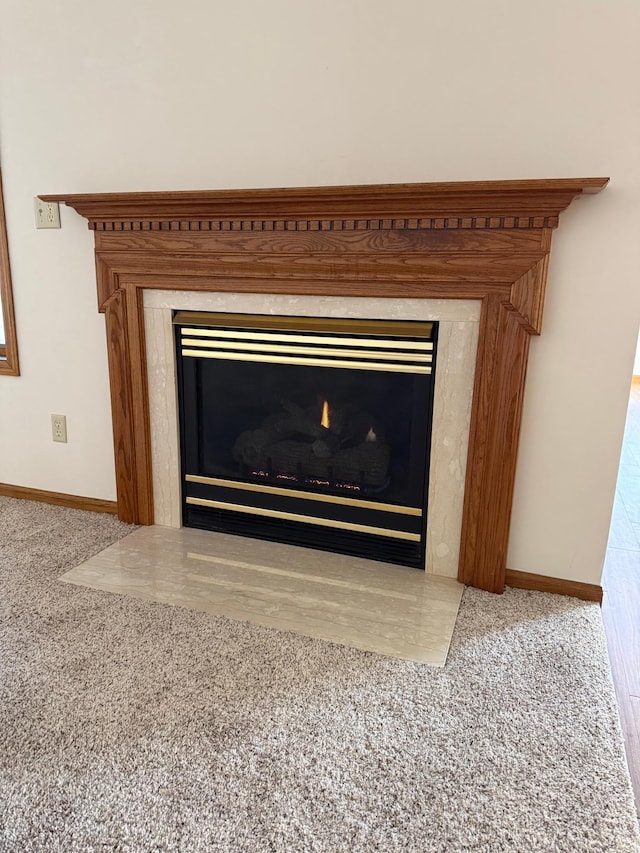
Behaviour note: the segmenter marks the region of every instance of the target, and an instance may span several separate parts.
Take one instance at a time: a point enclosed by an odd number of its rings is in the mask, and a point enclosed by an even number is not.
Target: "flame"
[[[374,432],[373,428],[370,428],[365,438],[366,443],[367,442],[373,442],[377,441],[377,437],[375,432]]]
[[[329,429],[330,427],[329,406],[328,401],[325,400],[323,404],[321,420],[321,426],[325,428],[325,429]]]

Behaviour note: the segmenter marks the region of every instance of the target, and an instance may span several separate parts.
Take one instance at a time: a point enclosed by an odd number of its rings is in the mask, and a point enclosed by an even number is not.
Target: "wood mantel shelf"
[[[99,307],[106,315],[119,515],[124,521],[153,524],[151,449],[143,316],[143,291],[149,288],[194,291],[243,292],[356,297],[478,299],[482,304],[468,455],[458,580],[492,592],[503,592],[517,453],[530,335],[540,333],[552,232],[562,211],[579,195],[601,191],[609,178],[563,179],[180,192],[41,195],[42,200],[64,202],[85,217],[94,231]]]
[[[555,220],[577,194],[599,192],[608,183],[608,178],[587,178],[583,179],[565,179],[339,186],[331,187],[238,190],[42,195],[42,200],[63,202],[88,219],[91,228],[102,230],[144,230],[148,223],[188,223],[197,231],[201,222],[229,220],[235,222],[254,217],[260,220],[296,219],[349,221],[363,219],[409,219],[409,228],[450,227],[529,227],[523,220],[530,217]]]

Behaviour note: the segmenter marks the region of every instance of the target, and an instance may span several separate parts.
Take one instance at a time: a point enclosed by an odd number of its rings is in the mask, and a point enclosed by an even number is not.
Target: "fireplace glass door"
[[[184,525],[295,544],[424,568],[428,470],[437,333],[437,323],[340,320],[179,312],[175,315],[183,482],[183,521]]]

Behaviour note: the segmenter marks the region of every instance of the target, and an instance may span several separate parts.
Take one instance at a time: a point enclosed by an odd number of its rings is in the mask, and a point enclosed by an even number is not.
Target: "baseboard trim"
[[[42,502],[59,506],[102,513],[117,514],[117,502],[66,494],[0,483],[0,496]]]
[[[562,579],[514,570],[506,569],[505,584],[514,588],[547,592],[569,596],[602,604],[603,591],[600,585]]]

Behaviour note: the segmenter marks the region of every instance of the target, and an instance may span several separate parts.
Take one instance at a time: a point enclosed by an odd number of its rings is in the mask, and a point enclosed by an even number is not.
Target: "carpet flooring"
[[[466,590],[446,667],[437,669],[202,613],[59,583],[61,573],[127,533],[129,529],[112,517],[0,498],[0,851],[247,851],[319,851],[422,851],[639,851],[640,843],[611,684],[599,607],[564,597],[508,589],[504,596]]]

